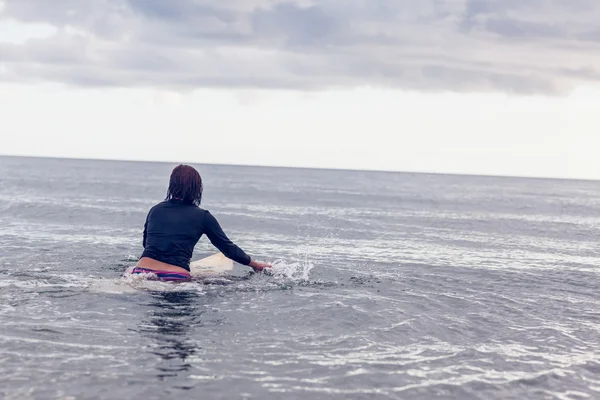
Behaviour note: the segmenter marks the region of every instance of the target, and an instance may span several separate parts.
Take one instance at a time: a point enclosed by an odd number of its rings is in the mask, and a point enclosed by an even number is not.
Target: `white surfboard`
[[[232,271],[234,267],[234,262],[230,259],[226,257],[221,253],[217,253],[213,255],[190,263],[190,272],[193,277],[211,277],[225,274]]]

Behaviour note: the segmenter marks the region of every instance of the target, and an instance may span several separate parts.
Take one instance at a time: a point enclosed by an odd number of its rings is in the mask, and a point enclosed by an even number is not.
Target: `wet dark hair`
[[[190,166],[181,164],[174,168],[171,174],[166,200],[170,200],[174,199],[179,200],[186,204],[191,204],[199,206],[201,202],[203,189],[201,177],[197,170]]]

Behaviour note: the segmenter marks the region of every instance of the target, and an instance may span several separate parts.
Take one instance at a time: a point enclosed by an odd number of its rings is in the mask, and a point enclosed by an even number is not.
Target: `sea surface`
[[[143,222],[150,207],[164,198],[172,164],[0,157],[0,398],[7,399],[431,399],[600,399],[600,182],[199,165],[205,186],[203,206],[215,215],[231,239],[256,259],[275,263],[272,274],[256,274],[240,264],[224,277],[179,284],[125,279],[121,275],[141,255]],[[205,236],[196,247],[194,260],[216,253]]]

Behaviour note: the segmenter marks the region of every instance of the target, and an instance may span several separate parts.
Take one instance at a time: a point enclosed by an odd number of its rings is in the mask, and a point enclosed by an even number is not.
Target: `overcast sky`
[[[458,173],[591,178],[600,178],[597,150],[600,146],[600,1],[594,0],[228,0],[0,0],[0,154],[60,156],[70,157],[372,169]]]

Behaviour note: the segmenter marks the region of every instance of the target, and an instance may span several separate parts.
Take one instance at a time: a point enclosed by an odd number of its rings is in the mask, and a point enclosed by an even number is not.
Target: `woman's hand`
[[[263,263],[252,260],[249,265],[251,267],[252,267],[255,272],[260,272],[264,270],[266,268],[272,268],[271,264]]]

